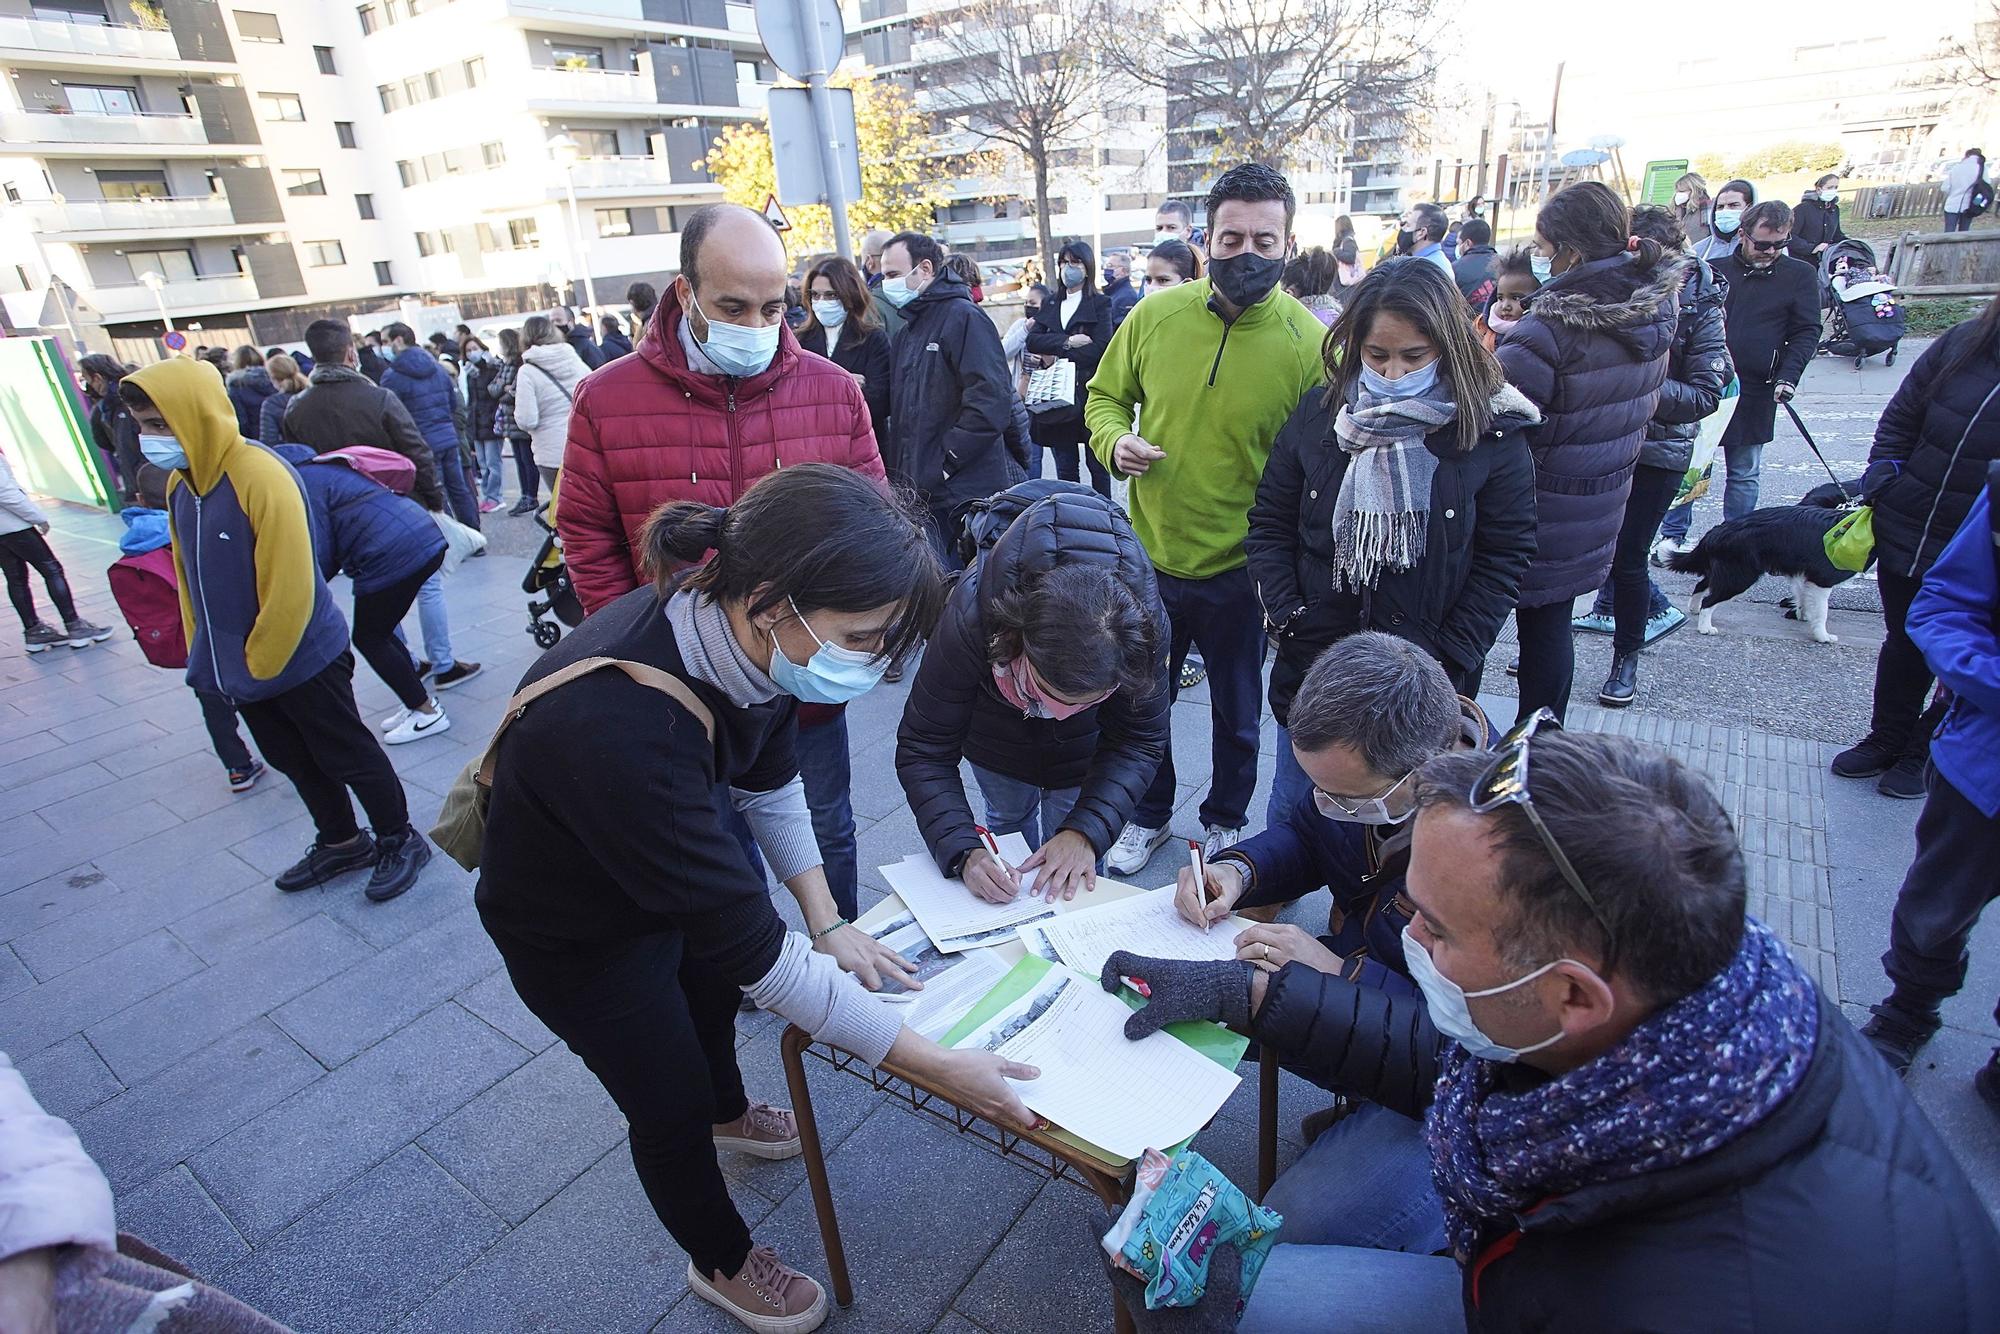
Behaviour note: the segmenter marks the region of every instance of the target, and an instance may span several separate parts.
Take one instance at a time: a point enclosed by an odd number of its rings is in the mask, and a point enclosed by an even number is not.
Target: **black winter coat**
[[[622,332],[604,334],[599,345],[603,361],[607,361],[631,354],[634,348],[630,338]]]
[[[1104,285],[1103,292],[1110,303],[1111,313],[1111,327],[1114,332],[1140,299],[1140,294],[1132,285],[1129,275]]]
[[[1823,244],[1829,245],[1845,239],[1841,224],[1839,204],[1822,202],[1809,192],[1793,209],[1793,230],[1788,249],[1789,255],[1816,266],[1820,260],[1814,249]]]
[[[1690,466],[1694,442],[1702,421],[1716,412],[1733,372],[1727,345],[1724,315],[1727,289],[1706,262],[1695,258],[1681,286],[1677,301],[1678,316],[1666,375],[1654,415],[1647,423],[1638,465],[1684,472]]]
[[[124,488],[123,499],[134,500],[138,497],[138,473],[145,461],[138,444],[138,429],[136,421],[119,395],[118,382],[113,382],[104,398],[96,401],[91,408],[90,421],[94,438],[99,448],[115,457]]]
[[[1864,488],[1872,504],[1877,555],[1883,569],[1908,578],[1922,578],[1961,525],[1983,487],[1988,465],[2000,457],[2000,358],[1992,341],[1982,347],[1979,320],[1956,325],[1919,356],[1878,420]]]
[[[286,409],[282,427],[285,440],[310,447],[317,454],[357,444],[387,448],[410,459],[417,471],[410,497],[432,512],[446,508],[434,454],[402,400],[390,391],[368,381],[360,371],[341,366],[322,365],[315,368],[307,389],[296,395]]]
[[[1016,396],[997,329],[972,300],[964,281],[942,272],[903,311],[907,321],[892,342],[891,437],[882,454],[891,476],[916,488],[932,505],[951,505],[993,494],[1009,483],[1005,440]]]
[[[1462,694],[1475,696],[1482,667],[1536,551],[1535,475],[1524,432],[1537,418],[1534,409],[1519,392],[1503,385],[1490,434],[1469,452],[1460,451],[1455,426],[1431,433],[1425,444],[1436,460],[1423,561],[1410,571],[1384,572],[1373,588],[1359,593],[1334,586],[1333,512],[1350,457],[1335,439],[1324,387],[1310,389],[1276,438],[1249,514],[1245,551],[1266,619],[1277,637],[1277,659],[1271,673],[1270,702],[1276,720],[1287,725],[1290,703],[1308,667],[1329,644],[1363,630],[1381,630],[1413,642],[1440,661]]]
[[[1475,1334],[1557,1331],[1699,1331],[1703,1334],[1992,1330],[2000,1307],[2000,1236],[1958,1164],[1898,1079],[1828,998],[1820,997],[1818,1046],[1797,1090],[1759,1125],[1690,1164],[1557,1196],[1519,1217],[1517,1229],[1489,1232],[1464,1270],[1465,1324]],[[1421,998],[1394,996],[1292,963],[1275,975],[1251,1031],[1288,1065],[1326,1087],[1353,1091],[1405,1115],[1421,1116],[1429,1105],[1446,1042],[1431,1025]]]
[[[891,343],[888,333],[877,327],[856,338],[859,327],[851,317],[842,324],[839,340],[830,354],[826,347],[826,330],[815,321],[798,335],[799,346],[804,350],[828,357],[843,369],[863,377],[862,393],[869,410],[873,431],[879,447],[887,440],[891,390]]]
[[[1774,434],[1776,413],[1774,385],[1781,382],[1796,386],[1815,353],[1821,333],[1820,302],[1816,268],[1786,255],[1764,271],[1743,264],[1739,250],[1712,261],[1714,272],[1727,286],[1726,319],[1728,348],[1742,388],[1731,426],[1736,438],[1753,443],[1768,442]]]
[[[1027,336],[1026,351],[1042,356],[1065,359],[1075,363],[1074,421],[1080,427],[1088,385],[1109,343],[1112,332],[1112,301],[1106,296],[1089,292],[1084,293],[1068,323],[1061,324],[1061,312],[1066,293],[1058,289],[1042,301]],[[1067,340],[1076,333],[1086,335],[1090,341],[1082,346],[1070,347]],[[1070,414],[1056,411],[1037,416],[1070,418]]]
[[[1088,489],[1074,484],[1026,508],[957,583],[916,675],[898,734],[896,768],[926,845],[942,871],[955,876],[967,855],[980,846],[958,766],[962,756],[974,765],[1046,788],[1081,787],[1079,799],[1061,827],[1081,833],[1100,856],[1109,848],[1154,776],[1168,745],[1168,622],[1151,563],[1121,509]],[[1151,615],[1158,642],[1154,689],[1141,699],[1121,689],[1101,704],[1064,720],[1028,719],[1001,697],[993,678],[985,616],[993,599],[1056,567],[1080,562],[1111,567]]]
[[[587,328],[573,325],[565,332],[565,339],[583,361],[588,368],[597,369],[607,359]]]
[[[1536,468],[1537,553],[1520,589],[1519,604],[1532,609],[1598,590],[1608,572],[1646,425],[1655,413],[1677,321],[1677,298],[1684,261],[1671,255],[1649,270],[1625,253],[1573,267],[1540,288],[1528,313],[1500,343],[1496,352],[1509,381],[1540,411],[1542,422],[1526,429]]]

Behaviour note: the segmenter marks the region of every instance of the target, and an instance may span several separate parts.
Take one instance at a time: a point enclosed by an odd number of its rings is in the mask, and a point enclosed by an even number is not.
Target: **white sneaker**
[[[378,725],[380,731],[387,733],[395,730],[403,725],[411,715],[412,710],[404,707],[381,719]]]
[[[1154,850],[1167,840],[1168,832],[1166,828],[1149,828],[1128,822],[1106,856],[1106,867],[1109,872],[1124,875],[1135,873],[1144,867]]]
[[[1651,564],[1664,568],[1669,557],[1676,554],[1686,554],[1694,549],[1695,543],[1687,541],[1678,541],[1663,536],[1656,544],[1651,553]]]
[[[1213,859],[1242,838],[1243,828],[1228,828],[1208,824],[1204,829],[1203,854],[1205,861]]]
[[[434,712],[426,713],[420,710],[412,710],[403,723],[385,735],[384,743],[390,745],[403,744],[446,732],[450,727],[450,721],[443,708],[437,708]]]

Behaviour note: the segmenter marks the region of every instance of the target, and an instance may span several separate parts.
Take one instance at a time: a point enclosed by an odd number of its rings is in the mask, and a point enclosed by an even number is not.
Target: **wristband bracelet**
[[[808,933],[808,940],[814,942],[845,926],[850,924],[845,918],[837,917],[834,923],[816,932]]]

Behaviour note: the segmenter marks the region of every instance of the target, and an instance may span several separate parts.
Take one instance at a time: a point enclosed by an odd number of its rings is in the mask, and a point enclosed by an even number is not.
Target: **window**
[[[146,272],[159,272],[167,281],[193,281],[199,277],[192,251],[184,249],[169,250],[129,250],[125,252],[134,281],[140,280]]]
[[[278,43],[283,41],[279,21],[276,15],[268,12],[236,10],[234,14],[239,34],[244,41],[262,43]]]
[[[331,267],[345,265],[344,249],[340,241],[336,240],[307,241],[305,245],[308,267]]]
[[[358,146],[353,122],[335,122],[336,135],[339,146],[346,149],[353,149]]]
[[[335,53],[332,47],[315,45],[314,49],[315,57],[319,71],[324,75],[337,75],[338,72],[335,59]]]
[[[428,182],[440,181],[446,173],[443,153],[426,154],[421,160],[422,179]]]
[[[444,253],[451,254],[456,252],[456,242],[452,231],[448,229],[442,229],[437,233],[440,250]]]
[[[444,165],[444,175],[455,175],[462,174],[466,169],[466,150],[455,148],[445,150],[441,155]]]
[[[169,197],[170,192],[165,174],[162,170],[100,169],[95,172],[101,197],[105,199],[163,199]]]
[[[600,70],[604,68],[603,48],[593,46],[551,45],[552,62],[558,67],[572,69],[591,69]]]
[[[441,73],[437,70],[428,71],[422,76],[427,99],[433,99],[443,96]]]
[[[467,88],[478,88],[484,83],[485,72],[483,57],[475,57],[462,62],[463,77]]]
[[[386,114],[400,109],[405,105],[401,91],[396,85],[378,85],[377,92],[382,111]]]
[[[376,215],[372,193],[359,193],[354,196],[358,216],[362,220],[376,220]]]
[[[109,21],[103,0],[41,0],[30,7],[31,17],[45,21],[62,22],[85,26],[108,26]]]
[[[287,169],[280,173],[287,194],[293,196],[322,196],[327,193],[322,173],[316,169]]]
[[[380,29],[382,23],[376,6],[372,3],[360,5],[357,9],[357,16],[364,36],[371,35]],[[378,264],[378,277],[383,266]]]
[[[426,100],[426,92],[423,80],[420,76],[410,76],[402,81],[401,88],[404,105],[413,106]]]
[[[481,251],[493,251],[501,249],[495,233],[491,225],[485,222],[476,223],[476,234],[479,247]]]
[[[510,244],[514,248],[539,248],[538,225],[536,219],[529,217],[509,219],[507,223]]]
[[[484,166],[490,169],[503,166],[506,161],[505,145],[497,140],[481,144],[481,152]]]
[[[263,119],[268,122],[302,122],[306,119],[301,99],[297,95],[288,93],[260,93],[258,97],[263,110]]]
[[[415,164],[411,161],[401,160],[396,163],[401,184],[406,188],[417,184],[419,180]]]
[[[632,235],[632,221],[631,210],[623,208],[596,210],[595,214],[597,234],[602,237],[620,237]]]
[[[394,285],[390,261],[380,260],[373,263],[375,279],[379,285],[385,287]]]
[[[428,232],[418,231],[415,235],[416,248],[420,257],[427,258],[436,253],[436,244],[433,235]]]
[[[78,114],[132,116],[140,114],[136,88],[74,84],[63,84],[63,89],[70,112]]]
[[[577,140],[579,157],[614,157],[619,155],[618,135],[615,130],[582,128],[568,131]]]

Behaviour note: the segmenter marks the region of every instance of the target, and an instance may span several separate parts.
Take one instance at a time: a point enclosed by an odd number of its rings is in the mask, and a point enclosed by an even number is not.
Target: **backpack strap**
[[[682,679],[673,674],[649,665],[605,656],[592,656],[567,665],[523,688],[512,697],[479,763],[476,780],[481,787],[491,789],[499,743],[507,728],[524,714],[528,705],[544,695],[583,676],[606,667],[618,668],[637,683],[671,696],[697,718],[712,745],[714,738],[714,718],[709,708]]]

